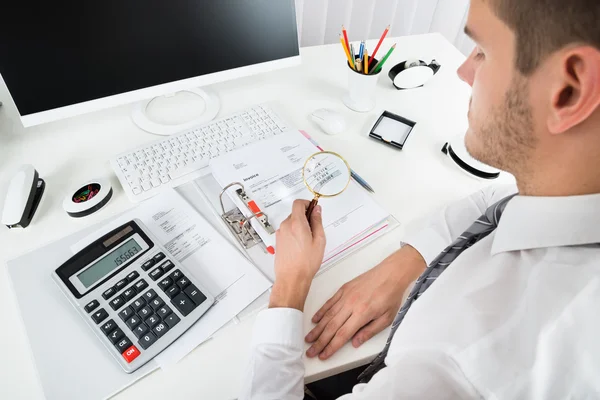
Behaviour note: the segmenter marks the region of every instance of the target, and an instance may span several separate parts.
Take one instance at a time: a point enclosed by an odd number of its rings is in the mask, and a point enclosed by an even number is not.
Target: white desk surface
[[[258,103],[274,101],[283,115],[297,128],[307,130],[323,147],[343,154],[353,168],[375,188],[375,198],[402,223],[400,227],[318,277],[313,284],[305,309],[305,333],[311,328],[310,317],[342,284],[374,266],[397,248],[407,225],[445,203],[465,196],[489,183],[468,176],[453,165],[440,151],[444,142],[452,136],[466,132],[470,88],[457,77],[456,71],[465,57],[439,34],[385,39],[381,52],[387,50],[395,41],[399,44],[381,73],[377,89],[377,109],[362,115],[344,107],[341,98],[347,87],[347,74],[345,57],[339,44],[301,49],[302,66],[213,85],[223,104],[219,117]],[[131,207],[108,163],[110,156],[157,138],[138,129],[130,119],[131,106],[120,107],[28,129],[23,129],[4,85],[0,83],[0,99],[5,104],[0,109],[0,206],[4,200],[6,183],[21,163],[32,163],[47,183],[46,193],[32,224],[23,230],[0,227],[0,264],[57,239],[115,215]],[[238,395],[243,371],[246,364],[254,317],[224,330],[168,371],[157,371],[115,397],[121,399],[177,398],[182,399],[231,399]],[[43,397],[5,268],[1,268],[0,281],[0,399],[35,399]],[[104,209],[88,217],[72,220],[62,209],[62,200],[68,186],[98,176],[109,176],[114,186],[114,197]],[[307,381],[313,381],[366,363],[380,351],[388,334],[386,330],[357,350],[348,345],[327,361],[305,360]],[[423,89],[396,91],[386,74],[391,67],[408,58],[419,58],[428,62],[435,58],[442,66],[441,71]],[[368,138],[369,130],[383,108],[418,122],[403,151],[399,151]],[[332,108],[347,117],[349,130],[334,137],[325,134],[306,117],[316,108]]]

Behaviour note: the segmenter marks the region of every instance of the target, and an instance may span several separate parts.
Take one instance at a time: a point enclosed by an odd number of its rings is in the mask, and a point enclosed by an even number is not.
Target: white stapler
[[[9,184],[4,205],[1,222],[9,228],[20,227],[24,228],[29,225],[37,209],[45,189],[45,181],[39,177],[38,173],[32,165],[23,165],[11,180]]]

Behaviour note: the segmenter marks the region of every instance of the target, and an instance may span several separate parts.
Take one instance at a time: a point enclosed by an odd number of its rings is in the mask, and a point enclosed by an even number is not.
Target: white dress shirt
[[[410,308],[394,337],[384,367],[367,384],[358,384],[344,399],[576,399],[600,398],[600,194],[569,197],[514,197],[508,204],[495,231],[462,253],[420,298]],[[304,370],[302,313],[296,309],[267,309],[258,315],[254,329],[253,348],[240,399],[302,399]],[[513,186],[484,190],[441,210],[430,219],[425,227],[404,240],[419,251],[428,264],[493,203],[517,190]]]

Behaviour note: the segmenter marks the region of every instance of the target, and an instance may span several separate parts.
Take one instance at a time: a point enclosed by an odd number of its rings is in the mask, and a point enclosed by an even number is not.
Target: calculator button
[[[116,344],[124,335],[123,331],[119,328],[117,327],[115,330],[108,335],[109,340],[114,344]]]
[[[97,300],[93,300],[85,306],[85,311],[89,313],[95,309],[99,306],[99,302]]]
[[[134,310],[137,312],[142,308],[143,308],[146,303],[143,297],[140,297],[137,299],[131,304]]]
[[[155,326],[152,330],[158,338],[162,337],[169,329],[169,328],[165,323],[161,322]]]
[[[177,268],[170,276],[172,280],[175,281],[179,280],[183,276],[182,272],[178,269]]]
[[[148,332],[148,333],[141,337],[139,341],[140,346],[144,349],[148,349],[157,339],[157,338],[152,332]]]
[[[157,254],[153,257],[153,260],[156,262],[158,262],[165,258],[165,257],[164,253],[161,252]]]
[[[163,319],[168,315],[172,313],[172,310],[166,305],[164,305],[157,310],[156,311],[157,315]]]
[[[134,271],[127,275],[127,278],[129,282],[134,282],[132,281],[139,277],[139,273],[136,271]]]
[[[199,305],[206,300],[206,296],[201,292],[199,290],[195,285],[190,285],[184,289],[184,293],[197,305]]]
[[[161,266],[165,273],[166,272],[167,272],[174,268],[174,264],[169,260],[168,260],[161,265]]]
[[[128,283],[128,282],[127,278],[124,278],[116,283],[115,286],[116,291],[118,291],[125,287]]]
[[[171,299],[177,295],[180,291],[179,287],[176,285],[174,285],[170,287],[164,292],[169,296],[167,297],[171,298]]]
[[[142,264],[142,269],[145,271],[149,270],[151,267],[155,265],[155,261],[152,259],[149,260]]]
[[[150,272],[149,275],[152,280],[155,281],[159,278],[164,274],[164,272],[161,267],[157,267],[157,268]]]
[[[164,291],[170,286],[173,284],[173,280],[171,278],[167,277],[164,278],[159,281],[158,286]]]
[[[102,297],[106,300],[107,300],[111,297],[116,294],[116,291],[114,287],[112,287],[108,289],[102,294]]]
[[[121,296],[117,296],[112,300],[110,301],[110,305],[113,310],[117,310],[118,309],[124,305],[124,301],[122,297]]]
[[[156,293],[153,289],[150,289],[143,295],[145,299],[147,302],[151,300],[158,295]]]
[[[176,283],[182,290],[190,284],[190,282],[188,278],[184,276],[182,276],[178,281],[177,279]]]
[[[149,331],[149,329],[146,325],[142,323],[133,329],[134,335],[139,339],[145,334]]]
[[[196,306],[184,293],[180,293],[171,300],[171,303],[185,316],[192,312]]]
[[[117,326],[115,322],[111,319],[103,325],[102,324],[101,329],[105,335],[107,335],[114,330]]]
[[[96,324],[98,324],[108,317],[108,313],[102,308],[97,311],[94,312],[91,316],[91,317]]]
[[[144,280],[142,279],[134,284],[135,289],[139,292],[138,293],[140,292],[147,287],[148,287],[148,283]]]
[[[156,310],[162,306],[163,304],[164,306],[164,302],[158,295],[157,297],[150,301],[149,304],[154,310]]]
[[[130,301],[137,293],[136,289],[133,286],[128,288],[124,291],[122,296],[126,302]]]
[[[127,307],[120,312],[119,313],[119,317],[124,321],[126,321],[128,319],[133,315],[135,315],[134,310],[133,311],[132,307]]]
[[[152,315],[153,311],[149,306],[146,306],[144,307],[138,311],[138,315],[143,318],[145,318],[151,315]]]
[[[173,313],[164,319],[164,322],[170,327],[168,328],[173,328],[179,321],[180,323],[180,318],[175,314]]]
[[[127,326],[132,330],[134,330],[141,322],[141,318],[140,318],[136,315],[134,315],[129,318],[129,319],[125,321]]]
[[[151,328],[152,328],[157,324],[160,322],[160,318],[156,315],[154,314],[152,315],[146,319],[145,318],[145,323]]]
[[[132,346],[123,352],[122,355],[127,362],[130,363],[141,354],[139,350],[133,345]]]
[[[132,344],[130,340],[125,336],[116,343],[115,346],[119,352],[120,353],[122,353],[127,349],[132,346]]]

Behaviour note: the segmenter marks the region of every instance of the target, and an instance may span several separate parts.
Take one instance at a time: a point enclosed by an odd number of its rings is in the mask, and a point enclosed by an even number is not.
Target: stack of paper
[[[320,150],[298,131],[290,131],[226,154],[212,160],[210,165],[213,176],[222,188],[233,182],[243,183],[247,194],[268,217],[270,223],[276,230],[290,213],[294,199],[312,200],[313,195],[306,187],[302,178],[302,168],[306,160],[313,154]],[[359,186],[352,181],[346,190],[336,197],[318,199],[323,211],[323,220],[327,241],[324,262],[320,272],[346,255],[348,251],[384,232],[388,226],[389,214],[382,208]],[[267,246],[275,246],[275,235],[267,232],[254,218],[252,224]],[[228,190],[229,198],[248,216],[252,215],[247,206],[235,195],[236,186]]]

